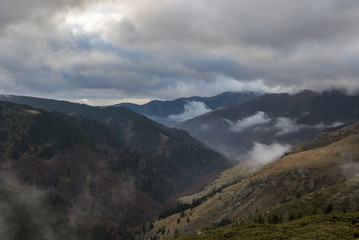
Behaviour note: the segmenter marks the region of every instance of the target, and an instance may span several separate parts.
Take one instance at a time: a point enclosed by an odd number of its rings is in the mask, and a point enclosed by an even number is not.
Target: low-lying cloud
[[[187,102],[184,106],[184,112],[180,114],[176,115],[170,115],[168,118],[169,121],[184,121],[190,119],[208,112],[212,110],[212,109],[209,108],[205,103],[197,101],[190,101],[192,102]]]
[[[247,128],[258,125],[269,123],[272,120],[263,112],[260,111],[255,114],[249,117],[241,119],[234,123],[229,120],[224,120],[230,124],[230,130],[234,131],[235,132],[239,132]]]
[[[254,145],[253,149],[249,152],[248,156],[250,156],[248,158],[251,164],[258,165],[264,165],[274,161],[278,159],[290,148],[290,144],[285,144],[283,145],[278,143],[274,143],[270,145],[260,144],[262,143],[255,142]]]
[[[320,128],[318,129],[323,128],[333,128],[338,127],[344,124],[345,123],[339,122],[335,122],[332,124],[328,124],[320,123],[314,126],[316,128]]]
[[[274,130],[275,128],[278,132],[274,135],[280,136],[288,134],[293,133],[299,132],[305,125],[302,125],[297,123],[293,120],[289,118],[282,117],[278,117],[274,126]]]
[[[297,123],[294,119],[283,117],[271,118],[263,112],[260,111],[255,114],[246,118],[240,119],[236,122],[231,121],[227,119],[223,120],[229,124],[229,129],[234,132],[238,133],[244,130],[244,129],[256,126],[255,131],[268,131],[272,130],[276,131],[275,136],[283,136],[289,134],[297,133],[304,129],[312,128],[319,129],[338,127],[344,124],[341,122],[336,122],[329,124],[321,123],[314,125],[301,124]],[[275,125],[268,125],[272,122]]]

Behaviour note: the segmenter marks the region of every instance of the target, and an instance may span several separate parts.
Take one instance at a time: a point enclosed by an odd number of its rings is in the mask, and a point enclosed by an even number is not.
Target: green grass
[[[321,239],[325,240],[350,239],[354,239],[359,238],[359,212],[349,213],[344,213],[336,212],[325,215],[315,215],[280,224],[249,224],[242,226],[226,227],[217,230],[204,232],[199,234],[183,237],[177,239],[186,240],[214,239],[219,240],[224,239],[228,240],[233,239],[254,240],[269,239]]]

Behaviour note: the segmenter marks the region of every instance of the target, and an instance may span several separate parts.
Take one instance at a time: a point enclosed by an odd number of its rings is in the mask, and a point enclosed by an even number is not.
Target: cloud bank
[[[186,103],[184,106],[184,112],[181,114],[175,115],[171,115],[168,117],[168,121],[170,122],[175,121],[184,121],[190,119],[208,112],[212,110],[205,104],[205,103],[197,101],[193,101]]]
[[[240,119],[236,122],[234,122],[234,123],[229,120],[224,120],[230,124],[230,130],[234,132],[239,132],[247,128],[252,127],[258,125],[269,123],[272,120],[266,116],[264,112],[263,112],[260,111],[255,114],[246,118]]]
[[[274,126],[274,130],[275,128],[278,132],[274,135],[280,136],[283,135],[287,135],[287,134],[299,132],[302,128],[306,127],[307,126],[303,125],[297,123],[293,120],[289,118],[282,117],[278,117],[277,119],[276,117],[276,122]]]
[[[248,158],[251,164],[256,165],[264,165],[274,161],[280,158],[290,147],[290,145],[286,144],[283,145],[278,143],[274,143],[270,145],[261,144],[261,143],[256,142],[255,141],[253,149],[249,152]]]
[[[88,0],[62,1],[28,0],[1,0],[0,17],[0,93],[41,96],[80,101],[84,99],[94,102],[126,98],[172,99],[196,95],[213,95],[223,91],[248,89],[276,92],[304,89],[321,90],[331,88],[341,88],[351,92],[357,92],[359,88],[359,36],[359,2],[354,0],[301,1],[289,0],[274,0],[269,2],[260,0],[226,0],[222,1],[206,0],[191,1],[187,0],[153,0],[150,9],[146,0],[104,0],[100,1]]]
[[[275,136],[282,136],[294,133],[297,133],[304,129],[314,128],[319,129],[338,127],[344,124],[340,122],[335,122],[331,124],[320,123],[316,125],[311,125],[301,124],[297,123],[294,119],[284,117],[270,118],[265,112],[259,111],[251,116],[241,119],[240,119],[235,122],[231,121],[227,119],[222,119],[229,124],[229,130],[238,133],[248,128],[256,126],[255,131],[268,131],[272,130],[276,131]]]

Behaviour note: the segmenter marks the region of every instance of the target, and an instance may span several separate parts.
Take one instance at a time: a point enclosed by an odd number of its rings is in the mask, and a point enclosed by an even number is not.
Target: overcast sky
[[[231,90],[253,90],[274,92],[293,91],[304,89],[321,90],[331,88],[343,88],[353,92],[359,90],[359,0],[176,0],[33,0],[0,0],[0,93],[5,94],[27,95],[68,100],[100,105],[128,101],[142,102],[151,99],[173,99],[178,97],[195,95],[208,96]]]

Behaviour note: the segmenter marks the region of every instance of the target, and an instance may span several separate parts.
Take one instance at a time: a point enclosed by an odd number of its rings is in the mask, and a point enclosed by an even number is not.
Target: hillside
[[[266,165],[248,177],[243,178],[240,182],[232,184],[206,199],[198,206],[155,222],[154,229],[164,228],[173,234],[177,228],[178,234],[191,234],[199,231],[235,221],[252,222],[261,219],[267,223],[273,221],[274,216],[281,221],[286,221],[293,216],[305,216],[310,214],[314,211],[322,214],[330,204],[335,211],[356,211],[359,207],[359,179],[358,175],[359,169],[359,123],[335,132],[338,135],[343,135],[351,129],[350,134],[329,144],[324,144],[318,147],[285,156],[272,163]],[[145,234],[145,238],[156,234],[154,230]],[[322,136],[322,140],[326,135],[328,139],[335,134],[330,133]],[[164,235],[159,239],[167,239]]]
[[[351,213],[340,213],[336,212],[328,215],[318,215],[310,216],[300,219],[280,224],[250,224],[239,227],[237,223],[232,227],[227,227],[222,229],[200,233],[186,237],[177,238],[183,240],[198,240],[203,239],[207,240],[216,239],[224,239],[228,240],[235,239],[251,240],[274,239],[319,239],[323,240],[352,239],[357,239],[359,235],[359,212]]]
[[[132,170],[139,175],[144,175],[140,172],[143,171],[157,179],[158,183],[152,181],[149,183],[143,178],[144,184],[138,187],[143,191],[153,194],[157,201],[164,202],[179,193],[187,191],[193,187],[197,189],[207,182],[202,179],[212,178],[219,172],[229,167],[231,163],[220,155],[193,138],[186,131],[165,127],[143,116],[121,107],[119,108],[110,107],[106,108],[96,107],[68,102],[28,97],[14,96],[1,96],[0,99],[4,99],[8,101],[25,104],[38,108],[60,112],[65,114],[78,115],[84,116],[97,121],[107,126],[113,133],[117,137],[126,142],[129,146],[145,152],[154,160],[148,163],[136,162],[130,162]],[[163,171],[171,178],[175,180],[168,188],[162,189],[161,182],[166,182],[160,179]],[[152,164],[155,166],[145,169]]]
[[[348,95],[339,91],[332,91],[318,93],[310,91],[305,91],[294,94],[283,93],[277,94],[267,94],[245,103],[216,110],[186,121],[176,124],[175,127],[186,130],[193,136],[207,144],[217,151],[235,160],[241,161],[247,158],[248,153],[254,147],[254,143],[260,143],[269,146],[274,143],[295,145],[314,138],[327,128],[336,127],[342,124],[350,123],[354,120],[359,118],[359,95]]]
[[[125,236],[131,228],[148,220],[164,209],[164,202],[181,192],[189,189],[206,174],[210,174],[225,166],[223,162],[215,163],[216,158],[207,160],[206,156],[218,156],[194,142],[174,142],[178,146],[172,151],[178,151],[189,146],[191,151],[180,154],[175,158],[165,155],[155,154],[132,147],[113,133],[106,125],[74,113],[67,115],[33,108],[29,106],[0,101],[0,177],[1,203],[7,207],[0,210],[6,218],[16,218],[14,224],[4,225],[2,229],[17,227],[29,228],[30,239],[36,235],[45,236],[41,229],[51,229],[51,234],[55,234],[56,221],[60,221],[58,227],[68,228],[68,235],[77,239],[99,239],[94,236],[118,235]],[[5,209],[18,208],[17,201],[28,215],[13,215]],[[53,222],[46,222],[45,216],[55,214]],[[34,205],[41,210],[39,216],[31,210]],[[28,200],[21,192],[25,192],[32,197]],[[187,157],[186,161],[175,162],[174,160]],[[50,210],[44,204],[50,200]],[[125,225],[130,228],[124,230]],[[34,220],[36,225],[31,225]]]
[[[190,112],[190,109],[186,109],[186,104],[193,102],[199,102],[205,104],[208,110],[212,110],[227,106],[235,105],[238,104],[253,100],[261,94],[252,92],[225,92],[212,97],[200,97],[196,96],[187,98],[181,98],[170,101],[161,101],[157,100],[141,105],[134,104],[130,103],[122,103],[113,106],[118,107],[125,107],[133,111],[138,113],[149,117],[163,124],[167,124],[173,121],[178,120],[180,115],[186,113],[186,110]],[[199,110],[195,109],[191,109],[194,111]]]

